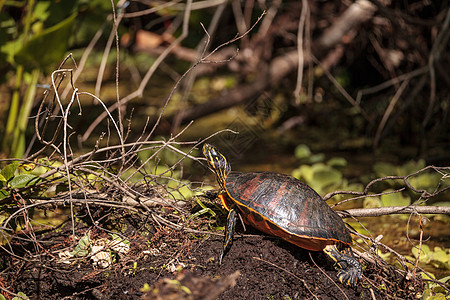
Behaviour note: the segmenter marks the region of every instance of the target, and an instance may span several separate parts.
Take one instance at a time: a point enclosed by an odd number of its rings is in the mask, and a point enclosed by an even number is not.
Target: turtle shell
[[[342,220],[314,190],[302,182],[290,176],[278,173],[262,172],[243,173],[237,172],[230,172],[225,181],[226,194],[222,199],[227,208],[235,204],[241,213],[244,222],[267,234],[280,237],[289,242],[306,249],[314,251],[319,251],[331,244],[350,244],[352,240],[348,230]]]

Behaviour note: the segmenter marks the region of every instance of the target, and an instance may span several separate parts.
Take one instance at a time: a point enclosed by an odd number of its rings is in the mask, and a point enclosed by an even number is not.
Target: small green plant
[[[15,297],[11,300],[18,300],[25,299],[29,299],[29,298],[25,293],[21,292],[18,293],[18,295],[22,298],[16,297]]]
[[[190,219],[194,219],[204,214],[208,214],[212,217],[214,218],[216,217],[216,213],[210,208],[205,205],[200,199],[196,198],[196,202],[201,208],[202,209],[198,211],[190,216]]]
[[[190,295],[192,294],[191,290],[187,287],[181,284],[181,282],[177,280],[169,280],[168,279],[167,284],[173,286],[183,292],[188,295]]]
[[[383,162],[375,163],[373,168],[376,177],[397,176],[406,176],[414,173],[426,167],[426,162],[422,159],[416,161],[409,161],[401,165],[396,165],[389,163]],[[410,183],[412,187],[418,190],[426,190],[429,192],[433,192],[434,189],[440,184],[448,185],[449,183],[445,181],[440,182],[442,178],[442,174],[430,170],[429,172],[421,172],[415,175],[408,178],[408,182]],[[402,179],[394,179],[396,180],[383,181],[387,188],[391,188],[395,189],[399,186],[404,186],[404,183]]]
[[[419,249],[415,247],[411,249],[412,252],[415,258],[419,257],[419,262],[431,265],[436,268],[447,270],[450,270],[450,253],[449,249],[443,249],[440,247],[435,247],[432,251],[428,245],[425,244],[421,246],[420,257],[419,254]]]
[[[135,277],[137,268],[137,264],[136,260],[133,264],[133,265],[129,270],[131,273],[133,277],[134,275]]]
[[[30,194],[34,192],[33,187],[42,179],[35,175],[27,173],[21,174],[19,170],[23,167],[18,162],[14,162],[7,165],[2,169],[0,171],[0,201],[10,197],[10,200],[4,201],[0,205],[0,226],[13,214],[20,209],[19,201],[16,197],[16,193],[21,189],[21,193],[28,193]],[[26,223],[24,218],[21,214],[14,222],[11,218],[6,225],[15,230],[16,230]],[[4,234],[0,238],[0,245],[4,244],[6,241]],[[28,217],[32,217],[34,210],[30,209],[28,212]]]
[[[70,254],[76,257],[84,257],[88,255],[91,251],[91,241],[89,233],[87,234],[86,234],[81,238],[80,239],[78,243]]]
[[[449,299],[447,294],[447,297],[446,294],[446,290],[439,284],[435,282],[431,281],[425,281],[426,285],[426,287],[422,295],[421,299],[426,300],[444,300]],[[424,273],[420,273],[423,279],[431,279],[435,280],[433,273],[429,275]],[[449,281],[450,283],[450,276],[446,276],[446,277],[439,279],[438,281],[444,284],[448,284]]]
[[[6,123],[6,128],[3,136],[2,151],[13,157],[21,158],[24,154],[26,145],[25,138],[26,129],[36,93],[36,88],[40,73],[60,62],[64,57],[71,34],[71,29],[77,14],[76,1],[68,1],[51,5],[50,1],[39,1],[31,0],[24,4],[22,18],[16,18],[7,12],[14,10],[2,10],[3,17],[0,27],[0,40],[5,41],[0,48],[0,58],[10,66],[14,68],[15,88],[11,100],[9,113]],[[55,5],[64,5],[67,9],[65,14]],[[22,87],[27,87],[24,94]],[[7,7],[12,3],[5,2]]]
[[[22,292],[18,292],[17,294],[18,296],[13,297],[12,300],[18,300],[29,299],[29,298],[26,294]],[[2,295],[0,293],[0,300],[6,300],[6,298]]]
[[[0,200],[4,199],[10,196],[12,191],[29,186],[33,186],[41,180],[38,176],[31,174],[18,174],[18,169],[20,165],[18,162],[14,162],[9,164],[3,168],[0,172]]]
[[[142,292],[149,292],[151,289],[149,284],[147,283],[146,282],[140,290]]]
[[[349,190],[362,190],[361,186],[357,184],[349,184],[347,179],[344,178],[342,170],[346,167],[347,162],[344,158],[338,157],[334,157],[326,161],[324,153],[313,154],[307,145],[302,144],[296,147],[295,154],[296,156],[303,164],[292,172],[292,176],[303,181],[309,185],[320,194],[324,194],[332,191],[344,189]]]

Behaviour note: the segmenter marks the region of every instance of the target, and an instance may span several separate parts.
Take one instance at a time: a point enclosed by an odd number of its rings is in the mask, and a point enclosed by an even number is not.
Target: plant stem
[[[14,131],[14,135],[12,147],[11,152],[14,157],[18,158],[22,158],[26,147],[25,140],[26,129],[28,124],[28,121],[33,104],[36,92],[36,85],[38,81],[40,70],[38,69],[34,69],[31,74],[30,82],[27,82],[28,86],[24,101],[19,111],[17,121],[17,125]]]

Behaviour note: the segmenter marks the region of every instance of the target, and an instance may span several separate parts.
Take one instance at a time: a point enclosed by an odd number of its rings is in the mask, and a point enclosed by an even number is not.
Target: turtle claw
[[[359,279],[360,280],[362,276],[362,272],[361,267],[358,261],[354,258],[343,255],[340,260],[336,263],[338,271],[337,276],[340,282],[349,286],[354,287]]]
[[[340,282],[345,285],[350,285],[348,286],[354,287],[356,284],[357,280],[358,280],[356,275],[351,273],[347,271],[340,270],[339,272],[338,270],[337,276]]]
[[[339,251],[336,247],[336,245],[328,245],[324,250],[324,251],[332,261],[336,264],[336,268],[338,271],[337,276],[340,282],[347,285],[353,287],[356,285],[357,281],[361,279],[362,275],[362,271],[361,266],[358,260],[356,260],[353,256],[345,254]]]

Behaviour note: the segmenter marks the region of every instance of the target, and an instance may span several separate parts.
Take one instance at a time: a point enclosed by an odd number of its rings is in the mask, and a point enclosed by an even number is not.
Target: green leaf
[[[383,162],[375,163],[375,164],[373,168],[375,172],[378,177],[384,177],[392,175],[396,175],[397,172],[395,167],[392,164]]]
[[[87,256],[89,254],[90,250],[90,236],[87,234],[80,238],[80,239],[78,243],[70,254],[74,256],[81,257]]]
[[[22,292],[18,292],[17,295],[21,297],[15,297],[11,300],[18,300],[29,299],[29,298],[26,294]]]
[[[342,177],[342,173],[337,170],[332,168],[329,166],[322,164],[314,164],[313,167],[314,173],[313,180],[312,184],[316,187],[321,187],[319,188],[323,190],[326,187],[332,185],[337,185],[341,183]]]
[[[170,192],[171,195],[177,200],[184,200],[189,199],[193,196],[193,192],[191,190],[188,186],[185,185],[180,187],[175,189],[175,190]]]
[[[319,154],[315,154],[309,157],[311,158],[309,159],[310,163],[315,163],[313,164],[324,161],[325,157],[325,154],[321,153],[317,153]]]
[[[426,164],[425,160],[421,159],[420,158],[417,162],[415,161],[409,161],[402,166],[398,168],[398,172],[397,175],[404,176],[413,173],[418,170],[423,169],[426,165]]]
[[[381,202],[384,207],[393,206],[406,206],[410,205],[411,201],[409,196],[403,196],[402,192],[398,192],[396,193],[392,193],[384,195],[381,196]],[[392,189],[388,189],[383,192],[393,192],[393,190]]]
[[[435,275],[431,273],[425,274],[427,273],[420,272],[421,277],[424,279],[435,279]]]
[[[150,285],[147,283],[146,282],[140,290],[142,292],[147,292],[151,291]]]
[[[33,10],[33,18],[36,20],[42,21],[46,21],[50,14],[48,10],[50,6],[51,3],[48,1],[38,1],[34,7]],[[43,22],[36,22],[33,24],[43,24]]]
[[[347,166],[347,162],[345,158],[339,157],[334,157],[329,160],[328,159],[327,165],[328,165],[332,167],[342,168]]]
[[[111,233],[110,235],[113,241],[120,242],[121,242],[130,246],[131,245],[130,241],[127,240],[114,233]]]
[[[435,260],[445,263],[450,262],[450,253],[446,253],[446,251],[439,247],[435,247],[434,250],[434,251],[432,256],[434,261]]]
[[[54,64],[62,59],[67,49],[68,41],[71,35],[71,31],[73,23],[77,14],[74,14],[61,22],[53,26],[42,31],[41,33],[34,36],[16,53],[15,58],[16,62],[30,69],[39,68],[45,68]]]
[[[308,183],[310,183],[312,181],[314,174],[313,168],[311,166],[307,165],[303,165],[296,169],[292,172],[292,176],[298,179],[303,179]]]
[[[1,174],[6,180],[7,181],[14,177],[15,172],[17,169],[19,165],[20,164],[16,162],[12,162],[14,163],[9,164],[3,168],[0,172],[0,176]]]
[[[13,63],[13,57],[15,54],[21,47],[23,43],[23,35],[19,36],[18,29],[16,22],[12,17],[7,14],[2,12],[0,15],[0,47],[1,59],[0,61],[2,65],[6,62]]]
[[[428,263],[430,259],[430,251],[431,251],[428,245],[424,244],[421,247],[419,261],[423,262]],[[411,250],[411,251],[416,259],[417,258],[419,254],[419,250],[417,247],[413,247]]]
[[[5,190],[0,190],[0,200],[2,200],[6,198],[10,195],[10,192]]]
[[[306,145],[305,144],[301,144],[297,146],[295,150],[295,155],[297,159],[305,159],[311,156],[311,152],[310,148]]]
[[[409,183],[416,189],[420,189],[418,190],[424,189],[428,191],[429,192],[433,192],[439,184],[441,179],[441,174],[437,173],[422,173],[415,176],[409,178]]]
[[[22,174],[15,176],[9,183],[10,187],[14,189],[22,188],[28,186],[36,184],[40,179],[39,177],[31,174]]]

